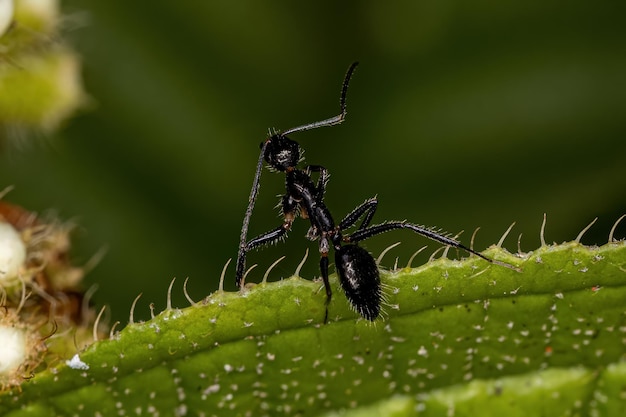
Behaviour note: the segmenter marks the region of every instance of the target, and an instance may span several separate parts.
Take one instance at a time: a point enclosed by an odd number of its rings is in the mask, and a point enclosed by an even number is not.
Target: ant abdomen
[[[360,315],[368,320],[373,321],[379,316],[382,298],[380,278],[377,264],[371,254],[363,248],[354,244],[348,244],[337,249],[335,253],[335,264],[339,277],[341,286],[347,298],[352,306]]]

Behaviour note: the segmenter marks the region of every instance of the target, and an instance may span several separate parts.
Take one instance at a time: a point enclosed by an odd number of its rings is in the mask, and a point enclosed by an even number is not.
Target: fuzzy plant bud
[[[77,110],[88,103],[87,95],[83,92],[80,71],[80,59],[70,46],[63,42],[62,33],[59,29],[61,18],[58,0],[0,0],[0,143],[19,137],[25,137],[24,133],[35,132],[49,133],[55,130]]]
[[[26,27],[33,31],[44,33],[50,33],[55,31],[58,21],[60,13],[59,0],[15,0],[15,19],[21,25]]]
[[[13,20],[14,8],[13,0],[0,0],[0,37],[5,33],[10,26]]]
[[[6,287],[16,282],[19,278],[20,271],[26,259],[26,247],[21,237],[11,224],[0,221],[0,287]]]
[[[27,347],[26,338],[23,330],[18,328],[0,325],[0,354],[0,379],[1,381],[3,376],[9,375],[15,372],[25,360],[27,355]]]

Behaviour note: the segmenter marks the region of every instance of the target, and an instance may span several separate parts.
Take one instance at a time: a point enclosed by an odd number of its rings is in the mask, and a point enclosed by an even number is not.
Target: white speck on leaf
[[[66,363],[70,368],[78,370],[87,370],[89,369],[89,365],[82,361],[77,353],[71,359],[66,361]]]

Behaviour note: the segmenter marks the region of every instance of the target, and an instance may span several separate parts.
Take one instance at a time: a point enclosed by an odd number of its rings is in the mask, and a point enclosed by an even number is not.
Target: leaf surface
[[[331,280],[335,295],[329,309],[330,323],[323,325],[325,295],[320,284],[296,277],[254,287],[242,294],[216,292],[200,303],[184,309],[168,309],[150,321],[130,325],[110,340],[96,342],[73,361],[41,373],[17,389],[0,395],[0,414],[10,416],[107,415],[251,415],[350,415],[475,415],[571,415],[598,412],[602,415],[625,416],[626,356],[626,243],[619,242],[591,248],[573,242],[555,246],[546,246],[518,258],[499,249],[487,250],[488,255],[520,267],[521,273],[473,258],[461,261],[441,259],[415,269],[404,269],[383,274],[386,296],[386,317],[371,324],[352,313],[335,280]]]

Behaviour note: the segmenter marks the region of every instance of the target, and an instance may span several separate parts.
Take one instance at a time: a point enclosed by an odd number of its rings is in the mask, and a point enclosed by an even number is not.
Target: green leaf
[[[0,414],[9,416],[108,415],[272,415],[332,416],[417,415],[566,415],[591,414],[617,416],[626,414],[626,336],[626,243],[620,242],[592,248],[573,242],[555,246],[544,246],[533,253],[514,256],[494,247],[487,255],[520,267],[521,273],[473,258],[462,261],[441,259],[416,268],[383,273],[387,297],[385,318],[371,324],[352,312],[334,280],[335,295],[329,309],[330,323],[322,325],[326,300],[320,284],[296,277],[250,288],[244,294],[217,292],[202,302],[184,309],[168,309],[149,322],[132,324],[109,340],[96,342],[72,361],[41,373],[17,389],[0,396]]]

